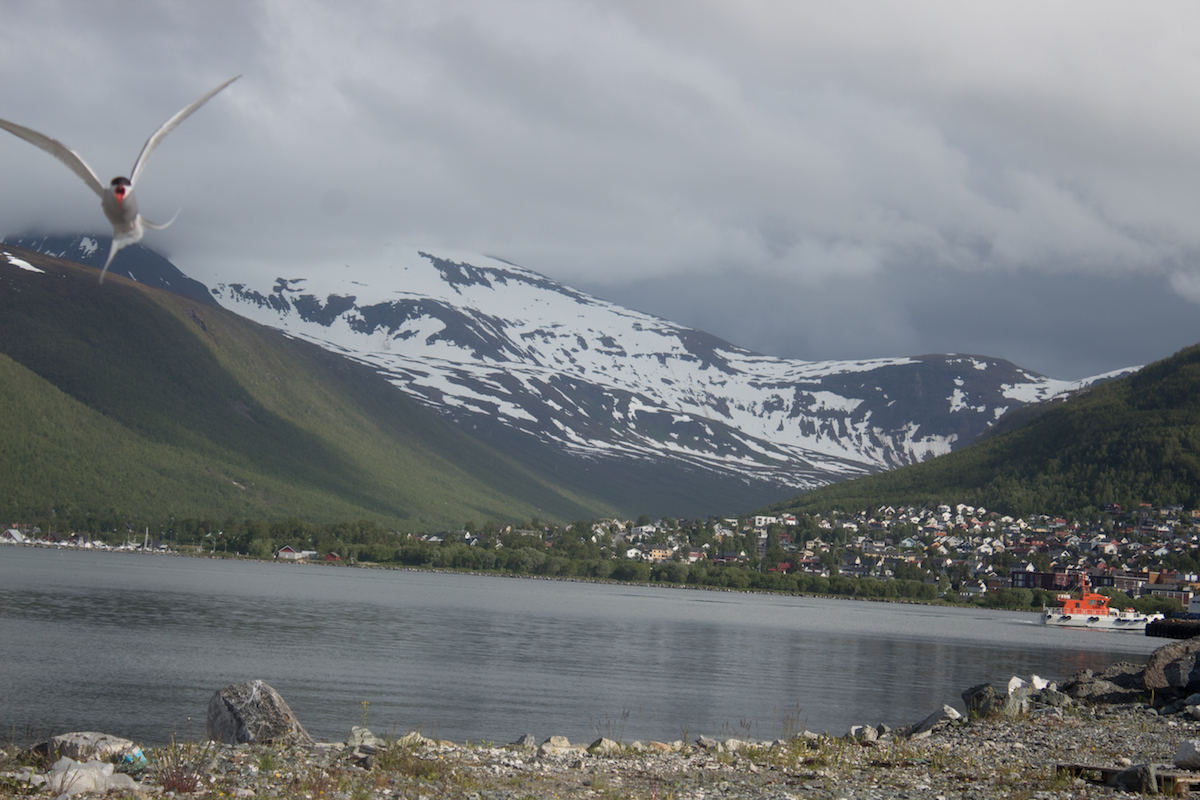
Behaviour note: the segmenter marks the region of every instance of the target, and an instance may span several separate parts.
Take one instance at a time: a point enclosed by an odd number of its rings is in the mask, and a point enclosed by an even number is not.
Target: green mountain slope
[[[1142,502],[1200,507],[1200,348],[1197,344],[1126,378],[1101,385],[1061,403],[1056,403],[1025,426],[925,463],[822,488],[772,506],[772,512],[870,508],[885,505],[960,502],[1009,513],[1090,514],[1113,502],[1128,508]]]
[[[174,516],[300,517],[317,523],[366,517],[407,530],[428,530],[460,525],[467,520],[566,520],[615,514],[606,504],[562,488],[456,430],[398,392],[368,368],[209,305],[114,277],[97,286],[95,270],[14,247],[5,250],[45,272],[24,269],[0,256],[0,507],[9,521],[52,514],[98,514],[157,519]]]

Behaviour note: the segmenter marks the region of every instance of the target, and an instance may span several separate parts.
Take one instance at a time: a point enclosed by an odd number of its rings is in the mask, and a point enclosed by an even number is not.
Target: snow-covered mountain
[[[574,291],[533,272],[493,258],[452,259],[415,251],[378,284],[365,286],[350,267],[314,277],[279,277],[271,287],[222,282],[211,289],[222,306],[375,366],[399,387],[465,426],[504,425],[578,456],[601,459],[674,459],[705,470],[765,480],[799,490],[860,474],[913,463],[967,444],[1014,408],[1075,390],[1088,382],[1055,381],[992,358],[949,354],[859,361],[810,362],[759,355],[705,334]]]
[[[747,502],[784,495],[854,476],[914,463],[968,444],[1019,406],[1063,395],[1107,376],[1076,382],[1051,380],[999,359],[965,355],[937,355],[856,361],[808,362],[756,354],[707,334],[580,293],[521,267],[489,257],[436,255],[415,251],[399,257],[385,277],[363,284],[351,266],[315,274],[278,276],[273,283],[252,284],[221,275],[210,278],[212,296],[227,309],[373,366],[401,389],[465,428],[535,462],[558,456],[556,469],[569,462],[584,463],[598,486],[607,470],[643,477],[670,467],[681,484],[702,495],[713,485],[744,486]],[[627,480],[625,492],[645,477]]]

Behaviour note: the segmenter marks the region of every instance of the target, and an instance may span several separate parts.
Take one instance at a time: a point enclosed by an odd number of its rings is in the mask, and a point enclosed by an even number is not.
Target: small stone
[[[552,756],[563,755],[578,752],[584,748],[572,746],[567,738],[563,736],[551,736],[539,746],[538,751],[539,756]]]
[[[412,731],[402,736],[397,740],[397,744],[404,748],[427,747],[434,745],[434,741],[415,731]]]
[[[943,705],[942,709],[935,712],[913,727],[909,733],[910,736],[914,736],[919,738],[928,733],[939,723],[946,719],[951,721],[960,719],[962,715],[954,708],[948,705]],[[965,698],[968,693],[964,693]]]
[[[863,743],[867,743],[876,741],[879,735],[876,729],[867,725],[859,725],[851,727],[847,737]]]
[[[621,752],[621,745],[616,741],[602,737],[594,742],[588,747],[588,751],[595,755],[611,755]]]
[[[1183,769],[1196,770],[1200,769],[1200,739],[1183,740],[1177,747],[1173,760],[1174,765]]]
[[[351,734],[346,741],[346,745],[352,748],[362,746],[368,746],[373,750],[383,745],[383,741],[376,737],[368,728],[357,726],[352,726],[351,730]]]

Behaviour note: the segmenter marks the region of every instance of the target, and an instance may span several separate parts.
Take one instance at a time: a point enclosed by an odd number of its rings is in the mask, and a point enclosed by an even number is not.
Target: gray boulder
[[[1122,791],[1143,794],[1158,794],[1157,770],[1153,764],[1143,764],[1132,766],[1114,775],[1110,781],[1112,787]]]
[[[1068,707],[1074,704],[1071,697],[1056,690],[1051,688],[1047,688],[1037,693],[1035,697],[1036,701],[1042,705],[1061,708]]]
[[[1189,770],[1200,770],[1200,739],[1189,739],[1183,741],[1178,745],[1172,761],[1176,767]]]
[[[1141,666],[1124,662],[1117,662],[1098,674],[1094,674],[1089,670],[1083,670],[1062,684],[1059,691],[1078,701],[1094,704],[1099,703],[1116,704],[1133,702],[1145,693],[1145,669]]]
[[[76,762],[86,762],[92,760],[104,760],[111,756],[122,756],[132,763],[145,764],[145,759],[140,750],[131,740],[93,731],[67,733],[55,736],[35,746],[32,751],[52,762],[64,757]]]
[[[1030,687],[1022,686],[1003,698],[998,709],[1001,715],[1013,717],[1025,715],[1030,711],[1030,698],[1033,693]]]
[[[277,691],[260,679],[244,683],[231,684],[214,693],[209,703],[207,715],[207,733],[210,740],[232,744],[274,744],[312,746],[314,742]]]
[[[1173,688],[1179,690],[1185,690],[1196,683],[1200,683],[1200,675],[1194,676],[1197,664],[1197,653],[1193,652],[1184,655],[1163,665],[1162,674],[1167,683]]]
[[[1195,664],[1195,655],[1200,649],[1200,636],[1186,640],[1173,642],[1155,650],[1148,659],[1143,676],[1144,688],[1153,690],[1185,689],[1190,683]]]
[[[969,717],[987,717],[998,712],[1004,699],[1004,695],[998,695],[990,682],[969,688],[961,694]]]

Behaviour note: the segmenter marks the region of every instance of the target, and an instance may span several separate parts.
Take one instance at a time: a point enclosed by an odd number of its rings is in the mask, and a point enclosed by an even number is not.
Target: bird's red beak
[[[124,185],[117,185],[114,189],[114,194],[119,206],[123,200],[126,191]]]

